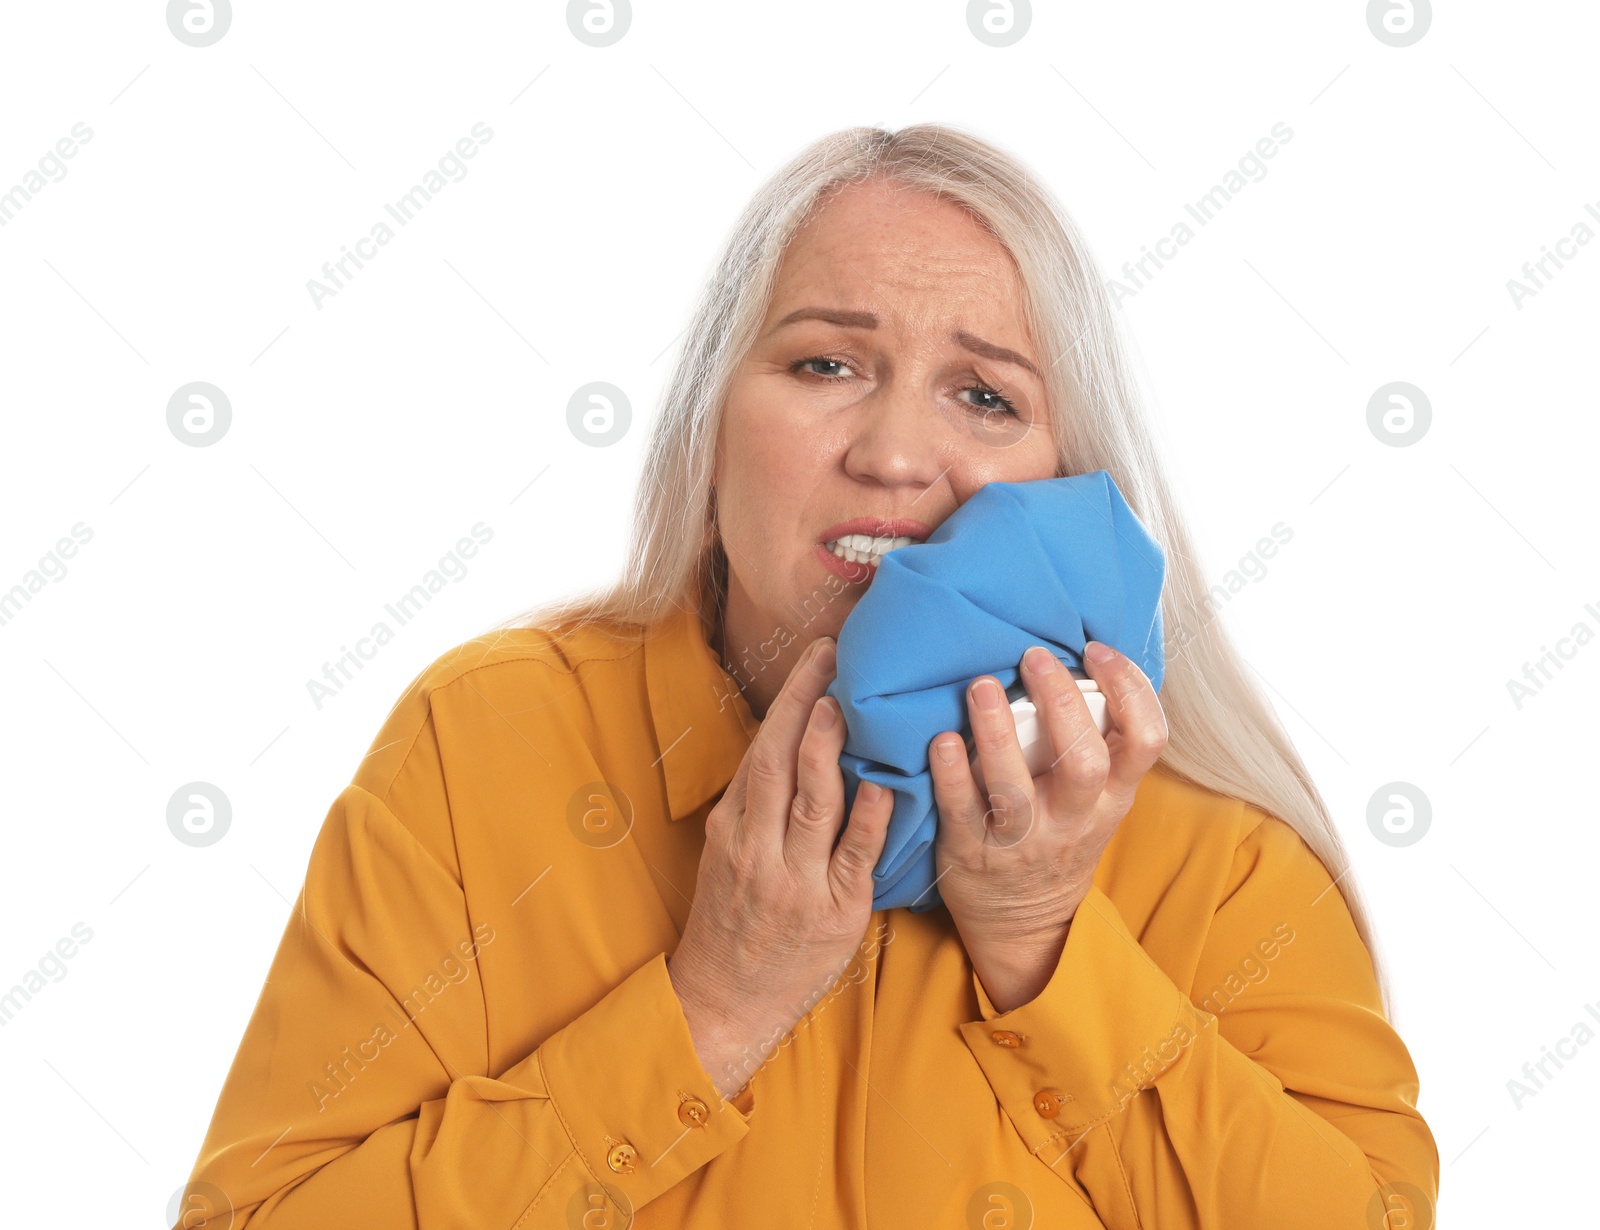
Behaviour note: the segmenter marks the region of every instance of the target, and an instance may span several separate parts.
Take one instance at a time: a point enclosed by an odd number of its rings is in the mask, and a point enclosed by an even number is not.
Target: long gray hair
[[[1146,418],[1105,281],[1066,210],[1023,164],[994,145],[947,124],[918,124],[892,132],[872,127],[848,128],[816,141],[770,178],[747,204],[699,304],[653,429],[636,501],[630,547],[622,575],[607,587],[524,611],[496,627],[574,630],[595,620],[646,629],[673,610],[696,610],[708,627],[718,626],[727,590],[727,557],[718,539],[711,476],[726,390],[765,318],[781,257],[798,227],[839,188],[873,178],[928,192],[965,208],[1008,249],[1019,271],[1032,340],[1046,359],[1045,382],[1058,452],[1058,475],[1105,469],[1168,559],[1162,602],[1166,663],[1161,699],[1170,735],[1160,763],[1172,774],[1208,790],[1245,801],[1291,825],[1334,877],[1370,957],[1385,1013],[1392,999],[1367,912],[1337,830],[1308,771],[1215,612]]]

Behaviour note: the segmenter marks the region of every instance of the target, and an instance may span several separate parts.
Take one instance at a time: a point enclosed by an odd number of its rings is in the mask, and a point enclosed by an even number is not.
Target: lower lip
[[[858,562],[852,563],[836,555],[823,544],[817,544],[815,548],[825,567],[849,582],[869,585],[877,569],[872,565]]]

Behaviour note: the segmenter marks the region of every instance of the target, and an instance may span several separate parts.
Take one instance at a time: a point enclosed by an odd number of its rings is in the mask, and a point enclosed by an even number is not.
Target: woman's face
[[[728,596],[718,646],[760,718],[805,646],[820,635],[834,636],[875,572],[872,564],[836,558],[826,544],[849,530],[871,537],[924,539],[961,504],[990,481],[1026,481],[1054,476],[1058,464],[1041,375],[1048,367],[1025,327],[1020,279],[1006,250],[959,206],[874,180],[840,190],[797,234],[782,258],[770,309],[731,387],[720,430],[715,475],[719,532],[729,560]]]

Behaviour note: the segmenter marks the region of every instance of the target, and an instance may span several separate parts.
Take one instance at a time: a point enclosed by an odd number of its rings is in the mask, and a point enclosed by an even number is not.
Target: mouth
[[[870,580],[876,572],[882,558],[892,550],[924,541],[933,533],[930,526],[916,520],[863,517],[839,523],[828,528],[817,545],[819,554],[830,569],[852,581]]]
[[[923,540],[907,536],[888,538],[876,538],[864,535],[849,535],[842,538],[824,542],[820,545],[835,558],[853,565],[865,565],[875,571],[884,555],[891,551]]]

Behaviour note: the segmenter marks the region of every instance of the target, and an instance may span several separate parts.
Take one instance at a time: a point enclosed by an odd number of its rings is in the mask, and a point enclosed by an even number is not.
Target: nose
[[[857,405],[857,418],[845,458],[845,469],[852,477],[885,485],[925,488],[936,482],[950,467],[949,427],[931,394],[910,381],[890,379]]]

